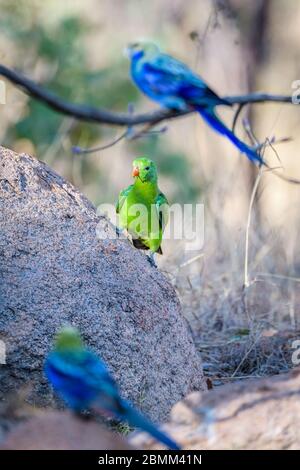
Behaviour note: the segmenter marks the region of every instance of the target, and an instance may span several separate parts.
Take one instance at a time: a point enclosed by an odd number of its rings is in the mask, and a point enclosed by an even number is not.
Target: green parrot
[[[152,266],[156,266],[154,259],[154,253],[162,254],[161,244],[163,232],[169,217],[169,207],[167,199],[158,187],[157,169],[155,163],[144,156],[138,158],[133,161],[133,171],[134,183],[120,192],[116,207],[116,211],[119,215],[119,225],[121,229],[126,229],[132,238],[133,245],[139,249],[150,250],[149,260]]]

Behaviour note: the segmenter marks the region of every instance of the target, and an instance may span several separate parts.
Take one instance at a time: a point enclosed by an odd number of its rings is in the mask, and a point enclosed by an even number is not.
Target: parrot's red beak
[[[133,169],[132,176],[135,177],[139,176],[139,169],[138,167],[134,167]]]

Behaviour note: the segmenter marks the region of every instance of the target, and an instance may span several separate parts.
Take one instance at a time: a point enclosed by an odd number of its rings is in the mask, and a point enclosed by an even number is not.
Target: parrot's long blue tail
[[[206,108],[198,106],[195,106],[195,108],[200,114],[207,123],[217,132],[227,137],[241,152],[246,154],[250,161],[256,163],[260,164],[264,164],[264,162],[260,155],[252,148],[243,142],[228,128],[222,122],[215,113],[213,108]]]
[[[145,417],[140,413],[129,405],[128,403],[123,401],[124,412],[120,415],[120,418],[126,420],[131,425],[139,428],[145,431],[150,434],[156,439],[172,450],[181,450],[180,446],[160,430]]]

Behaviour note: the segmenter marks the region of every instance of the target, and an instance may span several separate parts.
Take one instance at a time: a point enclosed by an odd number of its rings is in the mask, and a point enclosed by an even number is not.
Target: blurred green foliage
[[[43,84],[60,96],[67,100],[107,107],[111,109],[126,109],[128,102],[137,100],[137,92],[124,74],[122,75],[122,68],[120,64],[116,64],[109,68],[97,71],[89,71],[82,39],[90,26],[84,23],[80,18],[74,17],[65,18],[59,24],[47,29],[37,22],[32,23],[26,28],[22,19],[24,8],[11,8],[13,3],[19,2],[7,2],[7,13],[0,18],[0,28],[15,42],[21,59],[26,53],[32,54],[33,62],[42,61],[55,71]],[[37,147],[50,145],[55,137],[64,116],[54,112],[35,100],[30,100],[28,106],[28,113],[10,132],[10,141],[19,138],[29,138]],[[91,141],[98,137],[101,131],[97,125],[78,123],[73,132],[74,140],[84,129],[85,139]]]
[[[81,17],[72,17],[62,18],[53,23],[42,23],[38,14],[39,3],[34,0],[0,0],[1,9],[0,26],[1,30],[12,42],[17,51],[18,61],[14,66],[28,76],[32,76],[32,69],[39,63],[49,72],[42,84],[66,100],[105,107],[114,110],[125,111],[130,103],[137,103],[140,95],[129,79],[125,61],[121,55],[119,60],[113,59],[107,68],[95,71],[89,70],[84,40],[85,36],[94,26],[87,24]],[[62,124],[65,117],[55,112],[33,99],[29,99],[26,112],[16,124],[8,130],[4,144],[12,148],[17,139],[29,139],[34,145],[38,155],[43,155],[59,135]],[[161,136],[142,139],[130,144],[133,154],[146,154],[158,161],[159,171],[174,180],[174,185],[177,189],[175,196],[176,201],[183,202],[193,201],[198,196],[198,189],[193,180],[186,155],[170,152]],[[102,136],[107,142],[107,135],[101,126],[89,123],[75,122],[69,131],[70,139],[74,144],[89,147]],[[92,179],[98,184],[105,179],[100,166],[87,159],[81,166],[83,184]],[[66,163],[66,176],[72,179],[71,165],[73,157],[65,153],[65,157],[71,163]],[[63,153],[59,147],[54,158],[61,159]]]

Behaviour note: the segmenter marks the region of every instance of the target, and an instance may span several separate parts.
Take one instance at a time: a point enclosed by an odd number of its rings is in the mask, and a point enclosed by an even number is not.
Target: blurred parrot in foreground
[[[228,128],[224,124],[217,116],[214,109],[218,105],[223,105],[232,106],[229,102],[221,98],[212,90],[208,86],[205,82],[186,65],[178,60],[168,55],[161,53],[158,47],[152,43],[141,43],[131,44],[127,49],[127,52],[131,61],[131,75],[134,82],[141,91],[150,98],[167,108],[179,111],[185,111],[193,109],[199,112],[203,119],[217,132],[226,136],[241,152],[246,154],[250,161],[260,164],[264,163],[260,155],[252,148],[243,142]]]
[[[154,257],[154,253],[162,254],[161,243],[164,229],[168,221],[169,211],[169,206],[166,198],[163,193],[159,190],[157,181],[158,179],[156,166],[153,161],[145,157],[141,157],[133,160],[133,171],[134,183],[120,192],[116,207],[116,211],[119,215],[119,224],[122,229],[126,229],[131,236],[134,246],[139,249],[150,250],[149,262],[155,266]]]
[[[48,354],[45,364],[45,373],[52,386],[72,410],[78,413],[84,410],[90,410],[99,411],[106,415],[110,415],[123,421],[127,421],[129,425],[140,428],[150,434],[155,438],[171,449],[179,450],[180,447],[139,412],[133,408],[130,403],[121,398],[116,383],[110,375],[104,363],[91,351],[84,346],[79,333],[77,329],[72,327],[63,327],[57,336],[54,350]]]

